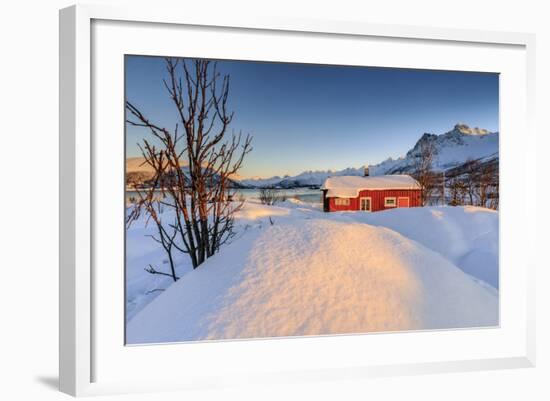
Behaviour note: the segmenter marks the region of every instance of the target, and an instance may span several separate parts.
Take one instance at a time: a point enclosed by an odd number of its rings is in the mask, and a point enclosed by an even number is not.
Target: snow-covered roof
[[[321,189],[327,190],[327,197],[334,197],[351,198],[357,197],[361,190],[381,190],[394,189],[399,190],[420,189],[418,182],[409,175],[382,175],[380,176],[340,176],[330,177],[326,179]]]

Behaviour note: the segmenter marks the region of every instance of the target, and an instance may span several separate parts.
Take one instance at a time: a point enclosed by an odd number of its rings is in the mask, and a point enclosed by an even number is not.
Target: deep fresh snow
[[[182,259],[178,272],[182,278],[176,284],[143,271],[147,263],[161,263],[162,256],[144,235],[147,229],[139,225],[128,230],[128,307],[127,343],[135,343],[305,335],[489,326],[498,325],[498,213],[486,209],[470,207],[435,207],[400,209],[374,213],[358,212],[324,213],[316,206],[290,200],[274,206],[264,206],[253,200],[248,200],[236,219],[238,235],[216,255],[192,272],[186,259]],[[149,292],[156,288],[165,290]]]
[[[427,207],[411,209],[397,209],[382,213],[369,213],[351,217],[342,215],[350,220],[364,222],[372,225],[386,227],[414,240],[444,256],[463,271],[497,289],[499,288],[498,253],[498,231],[499,227],[498,212],[490,209],[472,206],[454,207]]]
[[[169,267],[167,259],[161,247],[149,237],[145,236],[155,234],[153,227],[150,224],[147,228],[143,219],[133,222],[131,228],[127,231],[126,246],[126,319],[127,321],[134,317],[139,311],[160,294],[174,282],[171,278],[161,275],[153,275],[144,271],[144,268],[151,264],[157,269],[168,272]],[[188,259],[187,255],[179,255],[175,254],[177,265],[177,275],[180,277],[192,270],[192,266]]]

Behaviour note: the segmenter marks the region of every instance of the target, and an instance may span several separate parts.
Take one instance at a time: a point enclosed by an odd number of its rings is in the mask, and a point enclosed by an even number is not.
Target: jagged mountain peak
[[[439,135],[431,133],[424,133],[416,143],[412,149],[407,152],[404,158],[393,161],[385,161],[371,168],[372,173],[376,175],[385,174],[408,173],[411,169],[415,158],[419,153],[422,146],[426,143],[430,143],[433,147],[435,156],[433,166],[437,170],[444,170],[454,167],[463,163],[469,158],[476,159],[491,157],[498,157],[498,132],[491,132],[488,130],[476,127],[472,128],[463,123],[458,123],[449,131]]]
[[[470,128],[467,124],[461,123],[457,123],[454,127],[453,131],[457,131],[465,135],[486,135],[490,133],[491,132],[486,129],[484,129],[477,127]]]

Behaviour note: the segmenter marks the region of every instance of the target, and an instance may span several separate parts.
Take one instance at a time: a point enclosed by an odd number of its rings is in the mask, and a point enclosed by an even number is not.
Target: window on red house
[[[347,198],[335,198],[335,205],[338,206],[349,206],[350,202],[351,201]]]
[[[385,197],[384,200],[384,206],[387,207],[395,207],[396,205],[396,197]]]

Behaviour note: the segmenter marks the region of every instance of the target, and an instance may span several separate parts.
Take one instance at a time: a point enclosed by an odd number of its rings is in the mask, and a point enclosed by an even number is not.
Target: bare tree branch
[[[173,132],[151,121],[132,102],[125,103],[129,116],[128,123],[148,130],[158,144],[154,145],[145,138],[139,146],[145,161],[154,171],[154,177],[147,188],[137,190],[139,199],[129,217],[128,225],[143,213],[157,225],[158,233],[153,239],[163,246],[172,261],[171,254],[174,250],[188,254],[195,269],[233,236],[234,215],[242,206],[242,202],[235,202],[232,177],[241,168],[245,157],[252,149],[250,136],[243,137],[241,133],[228,135],[228,129],[234,114],[228,110],[230,76],[221,77],[216,68],[216,64],[206,60],[189,60],[165,58],[167,78],[163,80],[163,84],[177,112],[178,119]],[[157,210],[161,205],[169,208],[174,218],[166,221]]]

